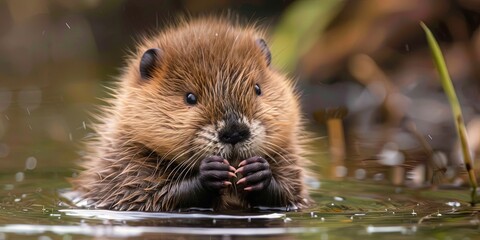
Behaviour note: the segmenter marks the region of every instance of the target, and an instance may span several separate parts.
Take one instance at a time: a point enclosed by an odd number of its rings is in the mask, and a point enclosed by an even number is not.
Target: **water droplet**
[[[22,200],[20,198],[16,198],[15,197],[14,202],[20,202]]]
[[[319,219],[323,222],[326,220],[324,219],[326,218],[322,217]]]
[[[31,156],[27,158],[25,165],[26,169],[31,170],[35,169],[37,164],[37,159],[35,157]]]
[[[335,196],[334,199],[336,201],[343,201],[346,200],[342,197]]]
[[[459,207],[462,205],[458,202],[454,201],[450,202],[447,202],[446,205],[453,207]]]
[[[18,182],[22,182],[24,180],[24,176],[25,177],[23,172],[17,172],[15,175],[15,180]]]

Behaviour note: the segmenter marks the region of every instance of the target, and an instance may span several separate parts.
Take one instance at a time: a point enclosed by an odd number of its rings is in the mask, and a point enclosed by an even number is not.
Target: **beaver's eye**
[[[259,85],[257,84],[255,84],[255,91],[257,95],[261,95],[261,93],[262,93]]]
[[[186,102],[191,105],[195,105],[197,102],[197,97],[192,93],[187,93],[186,96]]]

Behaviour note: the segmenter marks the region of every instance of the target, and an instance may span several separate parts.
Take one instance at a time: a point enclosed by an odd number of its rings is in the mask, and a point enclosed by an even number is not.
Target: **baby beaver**
[[[207,17],[194,20],[185,20],[153,37],[143,40],[129,59],[126,67],[113,91],[109,106],[103,107],[95,127],[96,137],[87,143],[87,152],[83,159],[83,171],[71,181],[74,189],[93,206],[105,209],[147,211],[168,211],[197,208],[207,208],[216,210],[264,207],[302,207],[307,205],[308,195],[304,180],[306,174],[303,144],[304,137],[298,96],[290,79],[271,68],[271,54],[262,34],[255,26],[242,26],[225,19]]]

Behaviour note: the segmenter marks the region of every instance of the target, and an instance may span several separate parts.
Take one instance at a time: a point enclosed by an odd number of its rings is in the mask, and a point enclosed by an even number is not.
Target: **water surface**
[[[467,189],[451,190],[408,189],[386,185],[374,182],[342,181],[321,181],[319,189],[313,191],[312,195],[316,202],[314,207],[296,212],[259,212],[237,211],[217,213],[206,212],[170,213],[120,212],[73,207],[62,195],[69,186],[65,178],[71,175],[71,170],[57,171],[53,172],[43,171],[26,171],[22,179],[18,179],[17,174],[2,174],[0,181],[0,239],[87,239],[91,238],[112,239],[135,238],[194,238],[198,237],[212,239],[249,238],[276,239],[356,239],[360,236],[364,239],[377,239],[381,237],[393,239],[424,238],[460,239],[466,237],[474,238],[479,232],[478,207],[469,207]]]

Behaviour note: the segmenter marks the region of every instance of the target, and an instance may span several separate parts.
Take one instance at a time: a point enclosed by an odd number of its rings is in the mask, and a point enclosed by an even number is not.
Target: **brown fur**
[[[176,186],[178,182],[196,174],[199,162],[208,155],[220,155],[236,167],[239,162],[249,157],[260,156],[268,160],[273,176],[281,190],[281,203],[286,205],[305,206],[308,195],[304,182],[306,162],[302,145],[304,135],[298,98],[290,79],[267,66],[264,55],[255,43],[255,39],[264,38],[263,33],[253,26],[245,26],[214,18],[202,18],[195,20],[185,20],[151,38],[146,38],[128,60],[126,67],[113,91],[109,106],[104,107],[95,128],[98,137],[87,143],[88,152],[83,160],[84,171],[72,180],[74,190],[78,191],[96,207],[119,210],[170,211],[178,209],[177,199],[182,196]],[[257,123],[260,133],[244,149],[233,154],[210,142],[203,135],[209,132],[226,112],[232,108],[241,113],[249,124]],[[142,54],[149,48],[160,48],[163,52],[161,66],[155,70],[154,80],[142,81],[138,68]],[[219,209],[249,206],[244,193],[236,191],[235,183],[212,208]],[[198,106],[188,106],[184,100],[186,92],[195,92],[198,97]],[[257,82],[262,88],[262,96],[256,96],[253,88]]]

